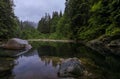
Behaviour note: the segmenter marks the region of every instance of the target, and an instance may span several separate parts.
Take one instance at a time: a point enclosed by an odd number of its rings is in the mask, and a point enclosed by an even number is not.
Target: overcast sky
[[[14,0],[14,4],[16,5],[14,8],[15,15],[18,17],[19,17],[19,19],[24,21],[27,20],[37,22],[39,21],[41,17],[45,15],[45,13],[50,13],[50,14],[54,11],[61,11],[59,10],[64,11],[65,4],[64,6],[65,2],[65,0]]]

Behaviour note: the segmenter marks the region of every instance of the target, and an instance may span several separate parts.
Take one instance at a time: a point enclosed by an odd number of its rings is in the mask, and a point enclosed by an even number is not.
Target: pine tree
[[[18,29],[17,25],[16,18],[13,11],[13,0],[0,0],[0,38],[6,39],[5,38],[15,37],[16,35],[16,33]]]

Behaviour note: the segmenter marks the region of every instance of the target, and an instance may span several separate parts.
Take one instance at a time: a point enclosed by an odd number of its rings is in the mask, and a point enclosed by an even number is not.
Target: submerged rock
[[[13,38],[9,40],[8,41],[7,43],[2,45],[1,47],[7,49],[16,49],[14,50],[19,49],[31,49],[32,47],[28,42],[27,40],[23,40],[18,38]]]
[[[61,77],[77,77],[82,76],[84,72],[84,68],[79,60],[80,59],[74,58],[70,58],[65,60],[60,64],[60,67],[58,71],[58,76]]]

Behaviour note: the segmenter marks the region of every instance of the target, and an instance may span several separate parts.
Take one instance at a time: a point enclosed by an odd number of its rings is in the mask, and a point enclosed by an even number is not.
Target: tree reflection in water
[[[42,58],[41,56],[41,60],[44,62],[45,62],[46,67],[48,65],[54,66],[52,67],[58,68],[62,58],[56,57],[43,56]]]
[[[11,78],[10,77],[7,79],[62,79],[57,76],[57,70],[58,72],[59,65],[61,61],[67,58],[74,57],[78,57],[81,61],[82,63],[85,67],[88,72],[87,76],[88,77],[87,79],[120,79],[120,68],[119,70],[120,64],[120,57],[118,56],[110,55],[106,55],[106,56],[99,53],[85,46],[80,44],[64,43],[40,43],[36,42],[37,45],[33,44],[33,49],[32,49],[28,52],[23,55],[22,55],[15,59],[13,59],[12,58],[11,63],[17,64],[9,70],[12,71]],[[0,59],[0,67],[4,64],[5,60]],[[86,79],[86,77],[84,78],[81,79]],[[8,67],[8,64],[7,65]]]

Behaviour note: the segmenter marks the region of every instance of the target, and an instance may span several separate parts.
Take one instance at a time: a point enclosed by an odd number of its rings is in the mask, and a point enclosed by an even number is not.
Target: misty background
[[[15,15],[21,20],[23,21],[27,21],[25,20],[33,22],[38,23],[41,18],[41,17],[45,15],[45,13],[48,13],[52,15],[53,10],[54,11],[59,11],[57,12],[61,11],[64,12],[65,4],[65,0],[14,0],[15,7],[14,8]]]

